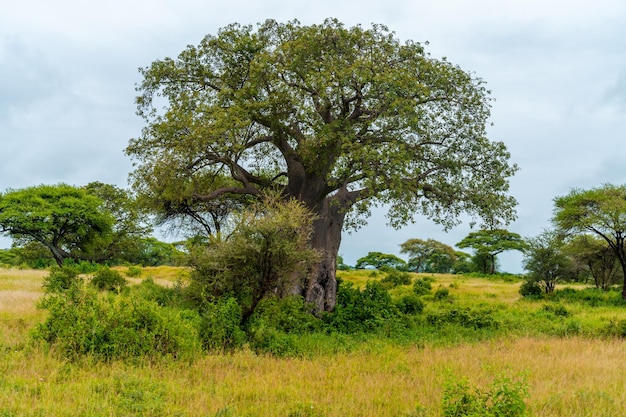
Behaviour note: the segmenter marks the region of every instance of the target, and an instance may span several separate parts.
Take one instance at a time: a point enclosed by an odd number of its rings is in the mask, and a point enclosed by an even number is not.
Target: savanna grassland
[[[626,416],[626,346],[624,340],[626,308],[609,293],[588,293],[581,285],[549,298],[522,299],[518,292],[520,282],[449,275],[432,275],[432,292],[424,296],[424,325],[411,332],[382,331],[374,335],[301,335],[301,353],[282,357],[255,352],[247,347],[226,353],[203,354],[192,360],[161,359],[102,362],[88,357],[71,361],[31,337],[32,329],[45,319],[47,311],[37,308],[46,271],[0,269],[0,416],[114,416],[129,415],[156,416],[441,416],[444,387],[455,381],[465,381],[469,387],[486,390],[498,379],[523,383],[528,395],[524,399],[531,416]],[[143,271],[142,277],[150,277],[162,286],[180,279],[180,270],[162,267]],[[341,272],[342,279],[362,288],[368,280],[375,280],[368,271]],[[410,286],[398,286],[389,291],[396,298],[412,290]]]

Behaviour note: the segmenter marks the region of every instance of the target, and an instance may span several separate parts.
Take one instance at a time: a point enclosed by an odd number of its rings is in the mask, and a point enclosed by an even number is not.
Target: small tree
[[[385,267],[397,269],[401,270],[406,267],[406,262],[400,258],[392,254],[386,254],[379,252],[370,252],[365,256],[358,259],[355,268],[358,269],[363,269],[369,266],[378,269]]]
[[[562,251],[561,242],[558,235],[552,231],[545,231],[534,238],[528,239],[523,264],[524,268],[529,272],[528,280],[540,283],[543,287],[546,293],[550,293],[554,291],[557,282],[562,279],[567,273],[569,266],[568,256]]]
[[[494,274],[496,269],[496,256],[504,251],[515,250],[524,250],[525,244],[523,240],[519,234],[513,233],[503,229],[485,229],[476,232],[472,232],[456,245],[460,248],[472,248],[476,251],[476,255],[482,256],[488,258],[489,262],[483,262],[485,269],[483,272],[487,273]],[[489,265],[490,270],[486,270]]]
[[[236,215],[234,231],[227,238],[214,237],[208,246],[196,249],[192,255],[193,268],[191,289],[195,298],[210,301],[226,296],[234,296],[242,308],[242,324],[250,317],[261,300],[271,294],[286,296],[295,287],[303,285],[306,274],[318,259],[319,254],[309,247],[312,218],[310,212],[300,203],[295,200],[282,200],[273,194],[257,202]]]
[[[406,253],[409,257],[408,267],[416,272],[435,272],[444,273],[448,272],[452,269],[457,257],[453,248],[441,242],[431,239],[426,240],[418,239],[410,239],[401,244],[401,253]]]

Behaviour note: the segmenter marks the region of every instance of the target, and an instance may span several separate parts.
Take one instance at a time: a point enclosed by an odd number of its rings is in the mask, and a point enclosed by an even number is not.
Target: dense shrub
[[[166,287],[155,283],[153,279],[150,277],[145,279],[139,284],[131,288],[131,292],[135,293],[138,297],[155,302],[160,306],[179,307],[187,308],[186,296],[182,287],[177,285],[170,287]]]
[[[97,272],[101,267],[101,265],[95,262],[80,260],[66,259],[63,264],[64,267],[70,267],[76,270],[81,274],[89,274]]]
[[[111,295],[107,297],[99,297],[96,291],[82,285],[73,285],[65,292],[47,293],[40,303],[40,307],[48,309],[49,314],[45,322],[39,325],[34,332],[35,338],[42,340],[52,346],[63,356],[71,360],[88,354],[100,360],[108,360],[166,356],[177,358],[190,358],[201,348],[197,331],[198,314],[188,310],[171,309],[162,307],[155,303],[132,295]]]
[[[94,286],[99,290],[113,291],[120,292],[127,284],[126,279],[118,272],[107,267],[101,267],[94,275],[89,283]]]
[[[592,307],[605,306],[626,306],[626,301],[622,300],[621,289],[614,288],[609,291],[596,288],[592,288],[576,289],[569,287],[557,290],[551,295],[551,299],[561,301],[581,303]]]
[[[385,284],[385,286],[391,288],[403,285],[409,285],[411,282],[411,276],[408,272],[385,266],[379,269],[386,275],[381,279],[381,283]]]
[[[530,415],[524,400],[529,397],[527,382],[523,379],[515,380],[501,376],[496,378],[488,389],[471,388],[465,379],[448,381],[444,389],[442,404],[442,416],[447,417],[522,417]]]
[[[66,266],[62,267],[54,266],[50,268],[50,272],[48,276],[44,277],[42,285],[46,293],[59,293],[64,292],[76,285],[80,285],[82,283],[82,279],[79,275],[79,271],[72,267]]]
[[[142,270],[140,266],[129,266],[125,272],[125,274],[129,277],[138,277],[142,275]]]
[[[331,330],[338,331],[344,333],[353,333],[373,331],[381,328],[385,324],[396,319],[399,312],[386,289],[378,281],[369,281],[366,286],[362,291],[355,287],[350,283],[340,282],[337,295],[337,303],[334,311],[324,316],[324,319],[329,326]]]
[[[242,318],[242,310],[234,298],[230,297],[217,300],[203,305],[201,311],[200,335],[204,348],[208,350],[228,350],[241,347],[245,341],[246,336],[240,325]]]
[[[403,296],[396,300],[395,304],[400,312],[409,315],[421,314],[424,308],[424,304],[420,297],[416,294],[411,293]]]
[[[264,322],[267,326],[272,327],[282,332],[290,334],[300,334],[318,331],[322,328],[322,321],[312,314],[312,306],[307,304],[301,296],[289,296],[284,298],[272,297],[267,298],[261,301],[250,321],[252,328],[258,320]]]
[[[464,327],[476,329],[489,328],[498,328],[500,323],[496,320],[493,308],[489,306],[485,306],[465,307],[453,305],[442,304],[435,308],[430,309],[426,314],[426,320],[428,324],[439,327],[447,324],[458,325]]]
[[[417,295],[422,295],[429,294],[432,289],[432,285],[430,284],[434,281],[433,280],[432,278],[422,277],[423,278],[418,278],[414,281],[413,286],[413,292]]]
[[[533,280],[526,280],[520,287],[519,292],[522,297],[529,297],[534,298],[541,297],[543,293],[542,287],[539,284],[539,283]]]
[[[441,301],[446,299],[449,298],[450,294],[449,293],[449,289],[444,287],[439,287],[435,292],[433,297],[435,301]]]
[[[551,303],[552,304],[547,304],[542,307],[542,310],[555,316],[564,317],[569,317],[571,314],[567,308],[561,304]]]

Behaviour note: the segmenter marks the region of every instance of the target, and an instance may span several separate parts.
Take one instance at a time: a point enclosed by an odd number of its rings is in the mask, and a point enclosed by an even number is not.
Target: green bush
[[[97,272],[101,267],[101,265],[95,262],[80,260],[66,259],[63,263],[63,267],[70,267],[76,270],[81,274],[89,274]]]
[[[381,329],[398,318],[399,310],[394,304],[389,294],[382,284],[376,281],[368,281],[365,289],[361,291],[350,283],[340,282],[337,295],[337,303],[334,311],[324,316],[324,320],[332,331],[337,331],[343,333],[350,333],[369,332]]]
[[[523,378],[519,380],[513,380],[507,377],[499,376],[492,383],[488,389],[471,388],[465,379],[458,381],[448,381],[444,388],[442,403],[442,416],[447,417],[524,417],[530,415],[524,400],[529,397],[527,384]]]
[[[417,295],[424,295],[429,293],[432,289],[432,284],[431,286],[432,279],[428,278],[418,278],[414,281],[413,286],[413,292]]]
[[[180,286],[166,287],[156,284],[152,278],[148,277],[143,280],[140,284],[131,287],[131,292],[135,293],[138,297],[155,302],[160,306],[179,307],[186,307],[184,290]]]
[[[299,334],[315,332],[320,330],[322,326],[321,320],[312,314],[313,307],[307,304],[301,296],[290,296],[283,298],[279,298],[274,296],[265,299],[261,301],[250,320],[252,327],[255,321],[262,320],[266,325],[288,334]]]
[[[530,280],[526,280],[520,287],[519,292],[522,297],[529,297],[534,298],[541,297],[543,293],[541,286],[536,281]]]
[[[571,314],[568,309],[564,306],[560,304],[557,304],[553,303],[551,304],[547,304],[542,307],[542,310],[556,316],[565,317],[569,317]]]
[[[421,314],[424,308],[424,304],[420,297],[416,294],[411,293],[403,296],[395,302],[396,307],[397,305],[398,310],[405,314],[410,315]]]
[[[120,292],[127,284],[126,279],[118,272],[107,267],[101,267],[94,275],[89,283],[101,291],[113,291]]]
[[[234,298],[230,297],[217,300],[203,305],[201,314],[200,335],[204,348],[208,350],[221,350],[223,351],[241,347],[245,341],[246,336],[244,332],[240,327],[242,319],[242,310]]]
[[[297,348],[296,339],[299,336],[287,334],[267,325],[261,321],[256,321],[254,328],[250,329],[249,338],[249,342],[251,349],[257,353],[268,354],[280,357],[295,356],[299,356],[301,351]]]
[[[385,284],[385,286],[391,288],[403,285],[409,285],[411,282],[411,277],[409,273],[405,271],[400,271],[394,268],[385,266],[379,269],[386,274],[381,280],[381,283]]]
[[[50,272],[48,276],[44,277],[42,285],[46,293],[59,293],[64,292],[76,285],[80,285],[82,283],[82,279],[79,275],[79,271],[73,267],[65,266],[62,267],[54,266],[50,268]]]
[[[441,301],[449,298],[449,289],[444,287],[440,287],[435,291],[434,296],[434,300],[437,301]]]
[[[428,324],[439,327],[447,324],[458,325],[464,327],[476,329],[491,328],[498,328],[500,324],[495,317],[493,308],[489,306],[461,307],[453,305],[440,305],[438,308],[432,309],[426,313],[426,320]]]
[[[45,322],[39,325],[34,332],[34,337],[49,344],[64,357],[73,360],[86,355],[90,355],[99,360],[108,361],[118,359],[145,358],[160,356],[167,356],[175,358],[191,358],[199,351],[200,346],[197,328],[199,317],[193,311],[164,308],[153,302],[132,295],[109,295],[109,297],[99,297],[95,290],[78,285],[74,285],[64,293],[53,293],[46,295],[40,303],[40,307],[48,309],[49,314]]]
[[[129,266],[126,271],[125,274],[129,277],[138,277],[142,275],[142,268],[139,266]]]

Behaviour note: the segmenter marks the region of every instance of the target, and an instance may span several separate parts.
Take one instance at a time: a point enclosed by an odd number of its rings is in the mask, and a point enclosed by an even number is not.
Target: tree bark
[[[346,213],[352,202],[347,192],[343,192],[326,198],[313,210],[316,217],[313,222],[313,231],[311,241],[312,247],[320,252],[321,258],[306,282],[302,291],[305,300],[314,306],[314,311],[318,314],[324,311],[332,311],[336,304],[337,287],[336,272],[336,262],[341,240],[341,234]]]

